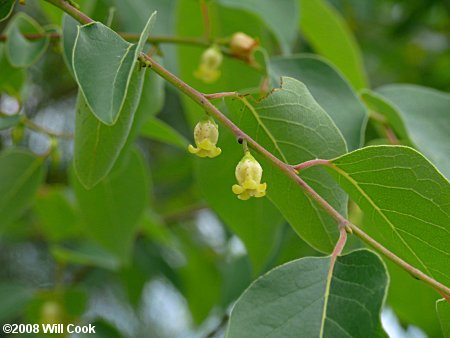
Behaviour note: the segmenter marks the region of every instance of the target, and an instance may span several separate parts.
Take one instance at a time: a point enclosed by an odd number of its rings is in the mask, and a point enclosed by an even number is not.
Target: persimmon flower
[[[249,61],[252,59],[252,55],[254,50],[258,45],[258,41],[254,39],[246,34],[242,32],[237,32],[233,34],[230,43],[230,50],[232,54]]]
[[[211,83],[215,82],[219,78],[221,74],[220,67],[222,63],[223,59],[223,55],[222,54],[217,46],[212,46],[204,51],[202,54],[199,67],[194,73],[194,76],[199,79],[206,83]]]
[[[232,191],[236,194],[239,199],[243,200],[247,200],[251,197],[264,197],[266,193],[267,183],[261,183],[262,174],[263,170],[261,166],[255,158],[247,151],[244,156],[238,164],[235,171],[235,175],[238,183],[232,186]]]
[[[197,123],[194,130],[194,140],[197,147],[190,145],[188,147],[188,151],[193,154],[195,154],[200,157],[206,157],[213,158],[217,156],[221,153],[221,149],[215,146],[217,145],[219,134],[217,125],[211,118],[207,118]]]

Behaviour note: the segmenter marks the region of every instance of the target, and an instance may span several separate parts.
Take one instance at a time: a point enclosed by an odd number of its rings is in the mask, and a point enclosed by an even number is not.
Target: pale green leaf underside
[[[332,167],[327,169],[367,215],[365,229],[369,234],[394,253],[425,273],[446,285],[450,286],[450,184],[436,169],[432,164],[419,153],[411,148],[400,146],[374,146],[355,151],[332,161]]]
[[[231,113],[235,122],[248,134],[281,160],[289,164],[295,164],[317,158],[331,158],[344,154],[346,150],[345,142],[341,134],[329,116],[316,102],[303,83],[285,76],[282,80],[282,88],[274,90],[272,94],[260,102],[252,103],[248,106],[238,99],[230,100]],[[267,195],[278,208],[298,234],[313,247],[324,252],[331,252],[338,235],[338,228],[334,220],[319,206],[300,190],[298,186],[269,162],[261,158],[264,170],[263,179],[268,184]],[[314,189],[344,215],[346,214],[347,198],[345,194],[324,170],[316,167],[304,171],[301,175]]]
[[[15,1],[17,0],[0,0],[0,22],[3,21],[9,17],[14,7]]]
[[[27,67],[36,62],[45,51],[49,43],[49,38],[44,34],[45,32],[43,28],[32,18],[26,14],[21,12],[15,15],[8,24],[6,30],[6,34],[8,38],[6,42],[6,54],[11,64],[15,67]],[[42,34],[45,35],[43,38],[32,40],[25,39],[24,33]]]
[[[450,338],[450,303],[445,299],[441,299],[436,302],[436,309],[438,317],[440,321],[441,326],[443,335],[444,338]]]
[[[434,163],[439,170],[450,180],[450,94],[427,88],[414,85],[387,85],[376,90],[380,95],[393,105],[404,123],[410,139],[421,152]]]
[[[76,117],[74,148],[74,165],[76,174],[81,182],[86,188],[90,188],[94,186],[106,176],[112,168],[125,144],[132,125],[134,116],[139,100],[144,78],[144,70],[140,69],[136,68],[128,89],[127,97],[122,108],[122,111],[117,121],[114,125],[110,126],[104,124],[96,118],[86,103],[84,97],[79,93],[78,97]]]
[[[62,55],[67,67],[73,76],[73,50],[75,43],[78,31],[79,24],[77,21],[67,14],[64,14],[62,21],[62,37],[60,41],[62,50],[63,51]]]
[[[336,9],[334,8],[324,0],[308,0],[304,1],[300,1],[300,29],[316,52],[324,56],[340,69],[356,90],[368,86],[361,54],[357,42],[345,22]]]
[[[364,133],[367,121],[367,113],[365,108],[356,95],[352,88],[336,68],[324,59],[316,56],[303,54],[289,57],[279,57],[271,59],[270,66],[270,70],[274,81],[279,81],[280,76],[287,76],[292,77],[304,83],[315,99],[330,116],[340,130],[346,141],[349,151],[354,150],[361,147],[364,141]]]
[[[118,34],[106,26],[98,22],[88,24],[79,28],[73,51],[72,61],[75,77],[88,106],[96,117],[105,124],[112,125],[116,123],[125,101],[133,70],[138,56],[144,46],[155,17],[156,13],[153,13],[144,28],[137,45],[131,44],[122,39]]]
[[[297,25],[299,18],[298,14],[299,12],[298,0],[285,0],[277,2],[275,7],[272,0],[248,0],[244,1],[238,0],[220,0],[219,3],[224,6],[234,8],[245,10],[258,16],[268,27],[274,34],[277,39],[284,54],[289,54],[291,50],[291,47],[297,35]]]
[[[388,281],[388,276],[384,265],[378,256],[367,250],[359,250],[338,258],[333,270],[329,274],[331,257],[309,257],[290,262],[269,272],[255,281],[241,296],[232,310],[226,338],[253,337],[257,338],[264,337],[351,337],[360,338],[385,336],[380,324],[380,311],[383,304]]]
[[[0,154],[0,228],[4,227],[19,217],[24,210],[31,202],[43,178],[44,174],[43,159],[34,155],[29,151],[18,149],[11,149]]]
[[[122,262],[126,262],[131,252],[131,247],[139,222],[148,202],[148,184],[147,169],[140,154],[136,151],[132,151],[129,157],[121,157],[124,161],[118,161],[112,171],[98,184],[90,190],[86,190],[73,174],[72,182],[84,221],[85,231],[99,244],[109,252],[113,254]]]

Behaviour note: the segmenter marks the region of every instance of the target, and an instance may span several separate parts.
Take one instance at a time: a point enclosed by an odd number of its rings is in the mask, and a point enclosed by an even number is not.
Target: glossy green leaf
[[[27,304],[31,299],[33,294],[32,290],[23,286],[17,284],[2,282],[0,284],[0,299],[2,300],[0,303],[0,322],[4,322],[7,320],[15,319],[13,318],[24,309]]]
[[[136,151],[132,151],[130,156],[124,156],[122,161],[118,161],[112,171],[100,183],[90,190],[86,190],[76,178],[72,176],[72,184],[74,188],[84,222],[85,230],[93,239],[109,252],[113,254],[123,262],[128,260],[134,238],[142,216],[148,202],[149,183],[147,169],[140,154]]]
[[[380,312],[384,301],[386,288],[388,283],[388,276],[384,265],[378,256],[367,250],[360,250],[337,258],[335,265],[331,268],[331,257],[314,258],[310,257],[293,261],[274,269],[254,282],[238,300],[232,311],[226,338],[243,337],[342,337],[386,337],[381,327]]]
[[[324,56],[340,69],[350,82],[355,89],[363,88],[368,86],[360,50],[354,37],[347,25],[336,9],[331,6],[326,0],[308,0],[306,1],[300,1],[300,28],[302,32],[315,51]]]
[[[24,69],[20,68],[16,68],[12,66],[5,55],[5,51],[4,44],[0,44],[0,67],[2,74],[0,78],[0,92],[5,92],[8,94],[17,98],[20,98],[21,90],[23,86],[26,79],[26,74]]]
[[[7,129],[12,127],[18,124],[21,118],[21,116],[17,114],[13,115],[9,115],[3,114],[0,111],[0,130]]]
[[[434,163],[439,170],[450,180],[450,158],[449,154],[450,134],[450,94],[428,88],[412,85],[389,85],[378,88],[377,92],[390,103],[391,103],[398,113],[403,121],[410,139],[421,152]],[[393,125],[397,126],[399,123],[394,120]]]
[[[22,213],[30,204],[44,176],[43,158],[36,156],[28,151],[20,149],[10,149],[0,154],[0,228],[2,228],[19,217]]]
[[[449,262],[450,250],[450,183],[436,169],[430,162],[419,153],[411,148],[400,146],[374,146],[364,148],[348,154],[334,160],[328,170],[368,216],[367,223],[364,227],[366,232],[398,256],[422,271],[445,285],[450,285],[450,266]]]
[[[239,99],[231,99],[230,112],[233,120],[248,134],[273,154],[284,162],[292,165],[316,158],[331,158],[344,154],[346,150],[346,145],[341,133],[326,112],[320,107],[304,84],[292,78],[284,77],[282,81],[282,87],[273,91],[271,95],[258,102],[250,102],[250,106],[246,105]],[[264,170],[263,181],[267,183],[267,195],[278,208],[298,234],[309,244],[320,251],[327,252],[331,251],[338,236],[338,228],[334,220],[290,179],[267,160],[260,159]],[[301,175],[315,190],[338,210],[341,214],[346,215],[347,203],[347,196],[322,168],[314,167],[303,171]]]
[[[15,67],[27,67],[35,63],[45,51],[47,49],[49,42],[48,36],[44,34],[45,30],[32,18],[23,12],[20,12],[13,17],[9,23],[5,31],[7,36],[6,47],[6,54],[10,63]],[[27,33],[40,34],[45,35],[41,39],[29,40],[23,35]]]
[[[155,117],[151,117],[143,126],[140,132],[141,136],[147,137],[155,140],[176,146],[183,149],[186,149],[188,142],[181,134],[169,125],[163,121]]]
[[[16,0],[0,0],[0,22],[6,20],[11,14],[15,4]]]
[[[63,58],[69,71],[73,76],[73,51],[78,31],[78,27],[81,25],[77,21],[70,16],[64,13],[62,21],[62,37],[60,40]]]
[[[139,99],[141,93],[145,70],[139,69],[137,65],[135,70],[128,89],[127,97],[122,108],[122,111],[118,120],[113,126],[106,125],[97,119],[89,108],[84,98],[80,93],[78,96],[75,131],[74,150],[74,165],[75,171],[81,183],[87,188],[91,188],[100,182],[110,171],[120,154],[127,141],[133,122],[135,112],[138,105]]]
[[[367,121],[367,113],[365,108],[359,100],[349,83],[345,80],[339,71],[325,59],[309,55],[298,55],[290,57],[280,57],[272,59],[270,63],[270,69],[272,76],[278,83],[280,76],[287,76],[292,77],[304,83],[315,99],[330,116],[340,130],[346,141],[349,151],[354,150],[361,147],[364,142],[364,134]]]
[[[284,54],[289,54],[291,50],[291,47],[297,36],[297,27],[299,8],[297,0],[286,0],[280,1],[274,6],[273,0],[219,0],[220,4],[227,7],[235,8],[247,11],[256,15],[264,22],[273,33],[277,39]]]
[[[111,29],[98,22],[91,23],[81,27],[78,32],[73,51],[73,66],[75,77],[88,106],[96,117],[105,124],[112,125],[116,123],[126,101],[128,89],[130,85],[137,58],[144,46],[157,13],[153,13],[149,19],[141,34],[138,44],[134,45],[127,42]]]
[[[436,302],[436,309],[441,325],[442,331],[444,338],[449,338],[450,336],[450,303],[445,299],[441,299]]]

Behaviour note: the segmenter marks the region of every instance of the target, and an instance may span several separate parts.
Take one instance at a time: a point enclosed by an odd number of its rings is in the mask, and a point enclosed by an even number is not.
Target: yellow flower
[[[235,171],[235,175],[237,180],[239,184],[232,185],[232,191],[236,194],[239,199],[243,200],[247,200],[251,197],[261,197],[265,196],[266,192],[267,184],[265,183],[261,184],[262,173],[263,171],[261,166],[251,154],[247,151],[244,156],[238,164]]]
[[[220,69],[219,69],[222,63],[223,57],[218,47],[212,46],[204,51],[201,57],[199,68],[194,72],[194,76],[206,83],[212,83],[216,81],[220,77],[221,73]]]
[[[206,157],[213,158],[217,156],[221,153],[221,149],[216,146],[218,139],[219,135],[218,128],[217,124],[209,118],[207,118],[197,123],[194,130],[194,138],[197,148],[196,148],[191,145],[188,146],[188,151],[193,154],[195,154],[200,157]]]

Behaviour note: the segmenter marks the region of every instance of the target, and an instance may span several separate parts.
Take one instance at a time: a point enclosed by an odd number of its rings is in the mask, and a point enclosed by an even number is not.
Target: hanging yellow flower
[[[233,193],[235,193],[239,199],[243,200],[247,200],[251,197],[264,197],[266,193],[267,183],[261,183],[262,173],[263,171],[261,166],[255,158],[247,151],[241,160],[236,167],[235,174],[238,184],[233,185],[232,188]]]
[[[222,63],[223,59],[223,55],[222,54],[217,46],[212,46],[204,51],[201,57],[199,68],[194,72],[194,76],[199,79],[206,83],[211,83],[215,82],[219,78],[221,74],[220,67]]]
[[[213,158],[217,156],[221,153],[221,149],[215,146],[217,145],[219,134],[217,125],[211,118],[206,118],[197,123],[194,130],[194,137],[195,143],[197,147],[190,145],[188,147],[188,151],[193,154],[195,154],[200,157],[206,157]]]

